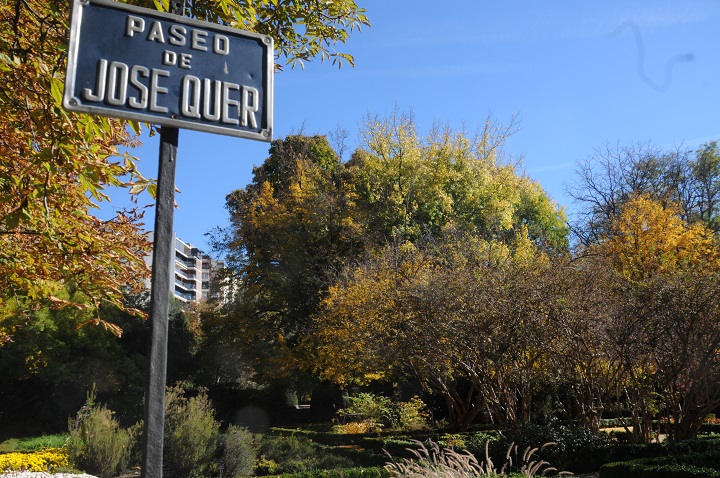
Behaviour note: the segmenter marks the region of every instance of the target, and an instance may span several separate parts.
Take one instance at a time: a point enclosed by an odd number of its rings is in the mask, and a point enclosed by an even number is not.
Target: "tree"
[[[252,388],[258,385],[253,382],[254,370],[250,367],[243,354],[247,347],[239,346],[238,342],[242,340],[242,335],[235,332],[229,333],[227,325],[230,321],[227,315],[217,303],[209,302],[189,303],[185,310],[188,320],[189,330],[195,338],[197,359],[197,365],[192,378],[193,382],[208,388]]]
[[[187,3],[187,15],[201,20],[228,25],[232,27],[267,35],[273,37],[275,42],[276,58],[281,59],[293,67],[297,65],[304,67],[304,63],[319,57],[321,61],[330,60],[341,67],[344,61],[354,66],[353,55],[336,50],[338,43],[345,43],[354,30],[370,24],[363,8],[358,7],[354,0],[334,0],[330,2],[322,0],[305,0],[297,1],[267,0],[252,2],[233,0],[200,0]],[[169,0],[136,0],[138,5],[169,12]]]
[[[718,209],[720,198],[720,152],[716,141],[703,144],[696,152],[695,159],[688,164],[692,179],[692,187],[688,189],[692,190],[693,217],[703,222],[715,232],[720,231],[720,216]]]
[[[559,417],[572,420],[592,430],[599,430],[601,417],[605,411],[611,411],[617,400],[617,389],[622,377],[622,371],[618,359],[609,351],[608,338],[609,318],[614,304],[612,294],[608,293],[611,282],[612,271],[608,264],[585,257],[555,258],[543,280],[551,282],[551,293],[546,296],[549,319],[545,326],[551,330],[550,339],[544,345],[549,361],[549,382],[543,385],[548,398],[557,400],[556,407],[565,411]],[[541,416],[549,414],[553,410],[541,410]]]
[[[145,340],[137,350],[126,347],[126,339],[131,339],[146,322],[113,306],[103,306],[99,312],[101,319],[123,327],[128,333],[120,340],[100,328],[81,326],[96,314],[90,307],[69,306],[59,309],[49,300],[43,300],[39,307],[23,312],[15,311],[3,318],[3,324],[12,339],[0,347],[0,415],[10,431],[16,427],[24,433],[60,431],[67,429],[67,418],[82,405],[87,393],[93,387],[104,400],[110,400],[124,418],[142,413],[143,373],[143,356],[146,346]],[[57,292],[58,299],[77,304],[86,304],[90,301],[82,292],[66,287]]]
[[[488,421],[503,426],[530,420],[533,396],[539,391],[549,367],[546,344],[552,341],[553,283],[545,278],[550,272],[548,257],[538,252],[526,236],[510,246],[462,234],[455,237],[433,238],[415,245],[386,246],[376,259],[361,263],[331,289],[318,314],[314,332],[308,335],[306,346],[314,351],[316,370],[326,378],[344,384],[414,377],[428,392],[438,394],[446,402],[449,422],[454,429],[466,430],[480,414]]]
[[[584,161],[578,163],[576,181],[568,187],[568,192],[580,206],[577,223],[574,229],[582,244],[590,244],[601,239],[606,232],[610,223],[620,212],[623,204],[634,195],[646,194],[666,205],[673,203],[679,207],[680,218],[689,222],[701,221],[716,232],[720,230],[717,205],[720,192],[720,156],[715,141],[704,144],[696,151],[678,148],[666,151],[648,144],[638,144],[627,146],[606,146]]]
[[[102,221],[87,213],[100,201],[107,199],[104,188],[134,181],[143,182],[129,156],[119,155],[119,147],[131,146],[134,141],[124,122],[66,114],[60,107],[63,80],[64,50],[67,34],[67,4],[63,2],[18,2],[4,2],[0,7],[0,77],[6,86],[0,94],[3,113],[0,126],[0,276],[2,281],[1,308],[11,299],[26,304],[22,297],[34,300],[46,297],[56,298],[65,281],[70,280],[91,299],[90,304],[97,309],[105,300],[121,305],[123,287],[139,288],[147,272],[141,256],[148,251],[148,243],[138,230],[139,214],[135,211],[120,212],[115,220]]]
[[[384,244],[387,240],[414,241],[424,234],[437,234],[449,225],[488,239],[512,240],[512,236],[523,226],[527,227],[531,238],[547,250],[564,251],[567,246],[567,230],[564,213],[537,184],[519,172],[515,164],[505,161],[502,154],[503,144],[516,128],[514,119],[506,127],[488,117],[482,129],[473,135],[439,126],[434,126],[425,138],[419,135],[411,115],[395,113],[386,118],[372,117],[366,119],[361,135],[363,144],[348,164],[357,185],[358,205],[364,212],[371,240],[376,244]]]
[[[269,156],[261,167],[255,168],[252,184],[227,196],[227,205],[231,220],[230,229],[217,231],[215,247],[227,252],[226,263],[240,289],[228,315],[228,321],[256,370],[273,376],[284,375],[295,368],[292,348],[307,331],[310,317],[321,298],[321,292],[327,288],[333,271],[341,268],[344,260],[353,255],[360,245],[362,227],[355,220],[354,197],[345,167],[324,137],[292,136],[272,142]]]
[[[150,324],[144,318],[128,313],[127,309],[149,310],[149,293],[126,295],[124,310],[113,305],[102,306],[98,313],[87,307],[69,306],[57,309],[47,298],[37,310],[28,310],[26,314],[14,313],[4,318],[5,327],[13,339],[0,347],[0,418],[10,427],[21,425],[29,429],[49,427],[42,432],[67,429],[67,416],[77,410],[91,389],[118,414],[124,423],[134,423],[142,417],[145,359],[150,333]],[[210,304],[202,303],[187,309],[178,299],[171,299],[168,328],[168,383],[188,382],[204,384],[206,376],[213,377],[212,361],[228,349],[218,350],[214,343],[215,337],[206,338],[201,330],[203,319],[211,314]],[[106,322],[115,324],[123,329],[123,336],[118,338],[97,327],[83,327],[96,313]],[[59,298],[75,304],[83,304],[89,300],[82,292],[66,287],[58,293]],[[238,370],[229,371],[226,367],[220,373],[239,374]],[[213,313],[208,320],[218,320]]]
[[[125,187],[133,195],[147,188],[153,193],[154,185],[138,174],[134,157],[122,153],[123,149],[137,144],[138,123],[65,112],[60,106],[67,53],[69,2],[55,0],[11,0],[0,4],[0,78],[4,86],[0,96],[0,107],[3,113],[0,123],[0,274],[2,285],[0,307],[6,307],[9,300],[55,298],[69,280],[87,296],[95,310],[106,301],[122,307],[122,287],[140,288],[149,271],[141,258],[148,252],[149,244],[140,229],[142,215],[136,209],[120,212],[115,220],[103,221],[92,215],[100,202],[109,200],[104,190],[109,187]],[[318,57],[340,64],[353,61],[351,56],[333,49],[338,42],[344,42],[354,29],[369,24],[363,12],[352,0],[283,2],[201,1],[189,2],[188,13],[198,18],[271,35],[275,40],[276,55],[293,66]],[[168,0],[137,0],[137,5],[168,10]],[[0,332],[0,340],[8,340],[7,332]],[[106,324],[117,334],[120,330]]]
[[[462,133],[434,130],[427,139],[420,139],[409,117],[399,121],[392,119],[367,126],[365,149],[358,149],[348,163],[342,163],[323,137],[293,136],[274,142],[266,162],[255,170],[252,184],[227,196],[232,226],[216,235],[217,245],[229,253],[229,267],[235,272],[241,293],[229,318],[235,330],[242,331],[248,346],[257,354],[253,364],[276,375],[297,366],[298,344],[311,333],[314,313],[345,266],[374,253],[388,243],[409,247],[424,237],[438,237],[455,230],[473,237],[485,237],[509,244],[524,236],[545,249],[561,252],[568,246],[563,213],[534,182],[516,174],[513,166],[502,164],[498,150],[505,130],[487,126],[480,140],[470,140]],[[312,355],[302,361],[312,361]]]
[[[615,304],[609,311],[608,346],[622,366],[625,378],[625,396],[632,405],[633,434],[637,441],[649,441],[652,433],[652,418],[661,412],[672,417],[672,438],[679,440],[694,437],[704,417],[720,403],[720,389],[717,385],[720,363],[717,358],[720,351],[720,315],[713,294],[717,294],[720,276],[720,249],[712,231],[702,223],[688,224],[679,217],[679,209],[671,205],[665,206],[647,195],[631,196],[610,224],[608,238],[589,249],[611,265],[616,273],[607,292],[613,295]]]

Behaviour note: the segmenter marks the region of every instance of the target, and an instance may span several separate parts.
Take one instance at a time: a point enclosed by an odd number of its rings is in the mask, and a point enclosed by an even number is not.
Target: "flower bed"
[[[56,468],[69,466],[67,450],[60,448],[49,448],[40,451],[30,452],[13,452],[4,454],[0,454],[0,471],[29,471],[42,472],[55,470]]]

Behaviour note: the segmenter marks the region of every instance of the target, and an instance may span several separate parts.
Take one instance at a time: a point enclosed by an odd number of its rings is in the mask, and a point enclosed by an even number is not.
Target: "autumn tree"
[[[356,185],[359,205],[365,214],[369,237],[378,245],[390,240],[413,241],[425,234],[436,234],[449,224],[475,235],[488,239],[511,240],[513,234],[523,226],[527,227],[530,237],[548,250],[564,250],[567,246],[567,229],[564,212],[549,197],[538,184],[522,174],[516,164],[504,157],[502,149],[505,142],[514,132],[517,126],[514,119],[506,126],[488,116],[482,128],[471,135],[464,131],[454,132],[447,127],[436,124],[425,137],[418,132],[412,115],[395,112],[387,117],[367,117],[361,131],[362,144],[348,164]]]
[[[555,293],[550,260],[533,245],[527,236],[520,234],[511,245],[460,234],[455,236],[434,237],[414,244],[387,246],[374,258],[349,269],[343,279],[331,288],[317,315],[314,333],[308,336],[306,346],[314,351],[316,370],[325,377],[343,384],[366,383],[375,380],[399,380],[409,376],[445,401],[450,427],[465,431],[478,417],[500,426],[527,422],[531,419],[533,398],[550,379],[549,345],[554,339]]]
[[[621,211],[623,204],[635,195],[645,194],[666,205],[675,204],[679,209],[680,217],[689,222],[701,221],[717,233],[719,229],[718,202],[720,195],[720,155],[716,141],[703,144],[695,151],[682,148],[664,150],[649,144],[635,144],[627,146],[609,145],[597,149],[593,155],[577,164],[575,180],[568,186],[568,192],[578,205],[578,218],[574,229],[582,244],[588,244],[598,241],[608,230],[609,224]]]
[[[131,183],[143,184],[131,157],[120,154],[120,148],[132,146],[135,141],[125,122],[65,113],[61,107],[69,4],[65,2],[37,1],[27,3],[19,0],[0,4],[0,75],[5,86],[0,94],[3,113],[0,123],[0,275],[2,283],[0,307],[8,307],[8,302],[14,301],[13,310],[24,310],[45,296],[63,304],[58,294],[69,280],[90,298],[90,305],[96,309],[104,302],[122,304],[122,287],[139,288],[148,272],[141,256],[148,252],[148,243],[138,229],[139,215],[134,211],[120,212],[115,219],[104,221],[88,213],[106,198],[104,188]],[[0,328],[0,338],[8,338],[7,332]]]
[[[481,413],[499,424],[525,420],[529,412],[516,408],[528,405],[538,378],[535,360],[541,360],[530,342],[534,329],[522,313],[513,314],[506,306],[531,295],[521,292],[523,274],[512,274],[512,266],[494,263],[519,263],[543,256],[541,251],[557,254],[567,249],[564,215],[536,184],[518,173],[514,164],[504,162],[501,147],[511,131],[489,121],[475,137],[437,127],[425,137],[419,135],[410,115],[394,115],[385,119],[368,119],[363,130],[363,144],[346,166],[353,180],[359,221],[365,225],[365,252],[358,260],[350,260],[315,316],[312,333],[306,335],[305,348],[314,352],[307,362],[315,365],[316,373],[340,383],[391,378],[397,373],[408,374],[445,399],[453,426],[464,429]],[[485,333],[493,343],[512,343],[506,354],[492,355],[493,346],[477,338]],[[512,317],[523,322],[514,336],[503,327]],[[512,300],[508,288],[500,290],[509,280],[518,287]],[[523,346],[525,354],[515,352]]]
[[[344,259],[353,256],[360,246],[362,227],[355,221],[354,196],[345,168],[324,137],[291,136],[272,142],[269,156],[262,166],[255,168],[253,180],[246,188],[235,191],[227,196],[227,207],[230,213],[231,226],[224,231],[216,231],[215,246],[226,252],[227,265],[239,290],[228,314],[228,322],[235,331],[238,343],[249,355],[256,369],[278,377],[293,369],[295,357],[290,351],[308,328],[310,316],[321,298],[320,294],[328,285],[332,271],[341,268]]]
[[[249,346],[259,353],[255,364],[275,374],[297,364],[296,346],[312,329],[314,315],[325,294],[344,268],[390,243],[401,246],[453,230],[511,244],[519,234],[545,250],[564,251],[567,245],[564,214],[535,183],[516,173],[515,166],[503,163],[499,148],[506,135],[503,128],[487,125],[477,140],[445,129],[435,129],[425,138],[418,135],[410,116],[402,119],[391,117],[385,122],[369,123],[363,133],[366,139],[348,163],[341,162],[324,137],[293,136],[274,142],[266,162],[255,170],[252,184],[227,196],[232,226],[216,236],[217,245],[229,253],[229,265],[241,285],[242,295],[234,304],[235,330],[243,330]]]
[[[0,307],[7,307],[10,300],[16,302],[17,310],[32,308],[39,298],[47,296],[59,303],[58,293],[68,280],[85,293],[95,310],[106,301],[122,307],[122,288],[138,289],[149,272],[142,259],[150,246],[141,232],[141,214],[136,210],[120,211],[115,219],[100,221],[93,212],[107,199],[106,187],[124,187],[133,195],[147,188],[152,192],[153,184],[138,174],[135,158],[122,152],[137,143],[138,123],[65,112],[60,108],[66,61],[70,2],[54,0],[10,0],[0,4],[0,78],[4,86],[0,95],[0,106],[3,112],[0,122],[0,273],[2,288]],[[203,1],[188,2],[186,14],[196,18],[269,35],[274,38],[277,59],[292,66],[317,58],[339,64],[353,62],[353,57],[334,48],[345,41],[353,30],[369,23],[362,10],[351,0],[332,1],[306,0],[298,2],[240,2],[231,0]],[[168,0],[137,0],[133,4],[169,11]],[[0,339],[8,340],[7,332],[0,332]]]
[[[637,441],[649,441],[652,431],[652,420],[658,413],[672,416],[672,437],[679,440],[694,437],[704,417],[720,403],[720,389],[717,385],[720,363],[717,359],[720,345],[720,316],[713,295],[717,294],[720,276],[720,251],[712,230],[700,222],[690,224],[681,218],[681,210],[671,204],[666,206],[647,195],[637,195],[630,198],[610,224],[608,237],[588,251],[611,264],[615,276],[608,290],[616,304],[609,310],[608,347],[622,365],[625,376],[625,397],[632,406],[633,435]]]
[[[551,330],[551,339],[542,345],[548,355],[549,380],[545,385],[545,391],[554,394],[551,398],[565,411],[562,418],[570,419],[592,430],[600,430],[600,420],[605,412],[612,412],[617,399],[617,388],[622,375],[621,365],[617,359],[608,349],[608,332],[610,312],[614,303],[608,289],[612,276],[612,270],[607,264],[584,257],[556,257],[542,279],[550,283],[545,305],[549,312],[546,326]]]

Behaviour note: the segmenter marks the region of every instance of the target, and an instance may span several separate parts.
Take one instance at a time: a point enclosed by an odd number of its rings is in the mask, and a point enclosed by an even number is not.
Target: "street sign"
[[[63,106],[69,110],[266,141],[272,141],[273,73],[273,41],[271,37],[107,0],[73,0],[70,40]]]

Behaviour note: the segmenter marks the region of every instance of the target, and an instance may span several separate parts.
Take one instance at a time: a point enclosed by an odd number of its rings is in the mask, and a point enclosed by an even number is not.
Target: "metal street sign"
[[[102,115],[266,141],[272,140],[273,74],[273,42],[271,37],[107,0],[73,0],[72,18],[68,62],[63,105],[68,110]]]

